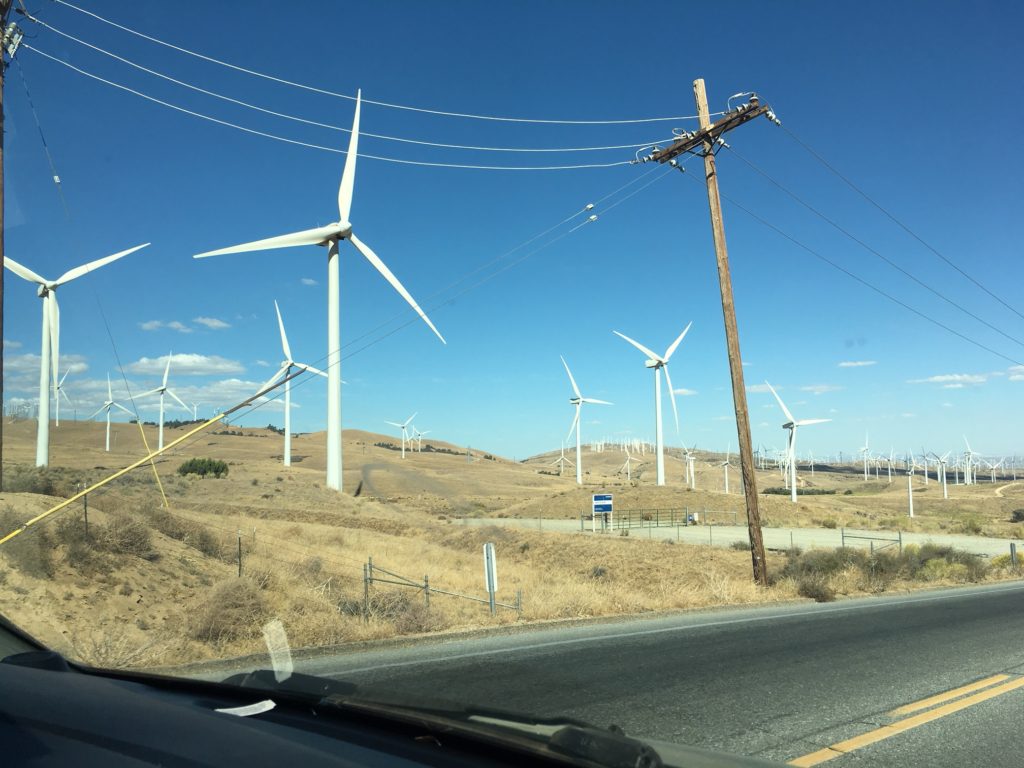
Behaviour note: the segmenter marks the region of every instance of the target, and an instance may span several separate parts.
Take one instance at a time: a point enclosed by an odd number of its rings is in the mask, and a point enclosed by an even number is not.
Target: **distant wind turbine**
[[[60,379],[54,383],[55,417],[55,428],[60,426],[59,418],[60,412],[60,397],[63,396],[68,405],[73,405],[70,399],[63,387],[65,381],[70,371],[69,367]]]
[[[386,424],[401,428],[401,458],[405,458],[406,445],[408,440],[408,427],[417,414],[415,413],[402,423],[387,421]]]
[[[669,391],[670,400],[675,420],[676,432],[679,433],[679,421],[674,392],[668,370],[668,362],[691,327],[692,321],[668,348],[663,356],[657,354],[645,346],[617,331],[612,331],[633,346],[646,356],[645,367],[655,370],[655,409],[656,431],[656,481],[659,486],[665,486],[664,457],[664,447],[661,411],[661,372],[663,368]]]
[[[107,376],[108,386],[108,398],[98,410],[90,416],[90,420],[100,413],[105,411],[106,415],[106,429],[105,448],[106,452],[110,452],[110,441],[111,423],[110,412],[112,408],[117,408],[132,417],[134,417],[133,413],[123,406],[117,403],[113,399],[110,378],[108,372]]]
[[[265,391],[273,384],[282,378],[286,378],[294,368],[324,377],[328,375],[308,364],[296,362],[293,358],[278,304],[275,299],[274,304],[277,317],[283,354],[284,358],[277,372],[261,387],[259,391]],[[292,434],[290,418],[291,404],[290,390],[292,381],[288,380],[284,384],[284,433],[283,466],[291,466],[291,440]]]
[[[732,466],[730,462],[731,444],[727,445],[727,451],[725,461],[721,462],[720,466],[722,466],[724,473],[724,493],[728,495],[729,493],[729,468]]]
[[[612,403],[599,399],[583,397],[564,357],[560,357],[567,373],[573,390],[574,395],[569,401],[575,408],[574,418],[566,439],[572,436],[574,430],[576,435],[576,480],[578,484],[582,484],[582,465],[580,420],[582,403],[611,405]]]
[[[59,335],[60,315],[56,295],[57,288],[96,269],[130,254],[150,244],[146,243],[69,270],[55,280],[46,279],[4,255],[4,266],[20,277],[38,285],[37,294],[42,301],[42,333],[37,440],[36,451],[36,466],[48,465],[49,441],[49,383],[51,374],[53,383],[57,383],[59,364]]]
[[[189,410],[188,406],[172,391],[168,387],[168,379],[171,360],[172,355],[169,353],[161,385],[153,389],[138,395],[139,398],[155,395],[159,395],[158,449],[162,451],[164,444],[165,395],[170,395],[187,413]]]
[[[217,250],[197,254],[195,258],[242,252],[308,245],[328,246],[328,346],[327,369],[328,378],[327,411],[327,488],[342,491],[342,424],[341,401],[340,288],[339,243],[347,239],[394,288],[423,320],[442,342],[446,341],[406,289],[370,247],[355,236],[350,219],[358,146],[361,99],[361,92],[357,91],[353,126],[338,195],[339,220],[333,224]]]
[[[831,419],[807,419],[799,420],[795,419],[770,383],[765,382],[781,408],[787,421],[781,426],[789,431],[787,453],[789,466],[790,480],[791,501],[796,504],[797,498],[796,475],[797,477],[796,438],[797,428],[799,427],[828,422]]]

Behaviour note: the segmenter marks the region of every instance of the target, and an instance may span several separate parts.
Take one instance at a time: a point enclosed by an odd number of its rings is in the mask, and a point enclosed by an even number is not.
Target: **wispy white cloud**
[[[230,324],[217,318],[201,316],[193,319],[193,322],[197,324],[202,325],[212,330],[220,330],[230,328]]]
[[[145,331],[154,331],[164,329],[174,330],[183,333],[191,333],[193,329],[181,322],[176,320],[167,322],[159,320],[152,320],[139,323],[139,327]]]
[[[876,365],[878,361],[872,360],[859,360],[857,361],[843,361],[838,364],[838,367],[843,368],[866,367]]]
[[[747,386],[747,393],[770,393],[770,390],[767,384],[756,384]],[[776,391],[779,391],[783,389],[782,387],[776,387]]]
[[[245,372],[244,366],[240,362],[223,358],[219,356],[209,356],[187,353],[171,354],[171,371],[173,375],[227,375]],[[165,369],[168,357],[167,355],[156,358],[143,357],[127,366],[128,370],[135,374],[162,375]]]
[[[255,365],[259,366],[260,367],[270,367],[270,363],[264,360],[260,359],[255,361]]]
[[[699,393],[695,390],[684,388],[678,388],[673,390],[673,394],[681,396],[694,396]]]
[[[945,402],[940,405],[944,408],[951,408],[953,407],[953,403],[949,402]]]
[[[1009,368],[1009,381],[1024,381],[1024,366],[1018,365],[1014,365]]]
[[[916,414],[911,412],[905,412],[901,414],[902,419],[903,418],[916,418]]]
[[[799,387],[801,391],[809,392],[817,396],[829,392],[839,391],[844,388],[841,386],[825,384],[817,384]]]
[[[3,342],[3,349],[18,349],[22,347],[22,343],[14,340],[4,339]]]
[[[317,281],[311,278],[307,277],[303,277],[300,281],[302,285],[309,286],[314,286],[319,285]]]
[[[927,383],[943,385],[946,388],[962,388],[966,385],[979,385],[984,384],[987,380],[989,374],[942,374],[920,379],[916,379],[908,380],[908,383],[917,384]]]

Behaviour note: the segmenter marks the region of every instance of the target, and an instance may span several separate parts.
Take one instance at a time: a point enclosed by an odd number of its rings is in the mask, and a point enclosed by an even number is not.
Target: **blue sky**
[[[1024,312],[1016,220],[1023,198],[1017,34],[1024,11],[1008,3],[722,3],[702,18],[677,3],[635,6],[608,2],[443,3],[221,2],[181,14],[179,4],[78,0],[74,4],[164,41],[276,77],[367,99],[461,113],[565,120],[626,119],[693,115],[692,79],[704,76],[714,111],[733,93],[752,90],[772,104],[783,124],[929,243],[1017,310]],[[736,444],[718,286],[699,158],[685,175],[634,165],[555,171],[496,171],[412,166],[360,158],[352,214],[355,230],[403,281],[450,342],[444,347],[348,243],[342,261],[343,426],[383,432],[413,413],[431,436],[519,457],[557,448],[571,423],[570,388],[558,356],[564,354],[585,394],[616,403],[584,412],[583,438],[653,437],[653,388],[641,355],[611,333],[616,329],[661,352],[689,321],[694,325],[670,364],[681,415],[681,439],[713,450]],[[154,386],[172,350],[171,388],[206,414],[239,400],[272,374],[281,358],[272,301],[279,300],[296,359],[317,365],[326,352],[326,255],[314,247],[193,261],[193,253],[332,222],[343,155],[259,137],[178,112],[70,71],[39,52],[181,107],[291,140],[344,149],[347,134],[253,111],[162,81],[23,19],[28,44],[17,55],[59,176],[68,213],[55,187],[17,66],[8,69],[6,96],[6,254],[46,276],[144,241],[154,245],[59,289],[66,387],[83,417],[99,407],[119,358],[134,393]],[[975,450],[992,456],[1020,452],[1024,321],[938,259],[809,155],[786,131],[759,119],[731,133],[717,161],[723,193],[858,276],[994,352],[981,349],[882,297],[812,256],[726,201],[725,215],[755,443],[782,446],[781,413],[760,384],[770,380],[798,417],[834,420],[801,433],[801,452],[856,451],[868,431],[878,450],[960,449],[965,432]],[[606,125],[499,122],[440,116],[366,104],[360,153],[435,163],[529,166],[614,163],[632,158],[635,151],[520,153],[445,149],[369,138],[371,133],[449,144],[542,148],[667,143],[674,127],[694,129],[695,120]],[[159,46],[55,2],[36,2],[29,8],[52,27],[161,73],[274,111],[342,127],[351,125],[353,102],[261,79]],[[6,273],[6,398],[33,399],[38,385],[39,302],[31,285]],[[745,158],[887,258],[1005,334],[994,331],[923,288],[823,221],[749,168]],[[324,428],[324,386],[313,379],[294,388],[293,427],[305,432]],[[592,224],[573,218],[509,257],[501,256],[609,194]],[[280,404],[268,404],[242,419],[247,424],[281,423]],[[668,416],[665,435],[679,444]]]

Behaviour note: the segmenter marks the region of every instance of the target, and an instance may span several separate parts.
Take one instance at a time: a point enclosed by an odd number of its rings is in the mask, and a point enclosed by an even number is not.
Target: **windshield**
[[[631,735],[777,760],[907,762],[911,743],[938,759],[974,760],[924,736],[933,727],[968,745],[974,721],[998,722],[1022,701],[1017,545],[1024,534],[1020,394],[1024,379],[1024,272],[1012,226],[1023,198],[1018,124],[1020,8],[1013,4],[812,4],[440,3],[147,3],[56,0],[8,7],[5,20],[3,354],[0,504],[0,613],[48,646],[81,664],[214,680],[270,669],[281,686],[298,673],[336,679],[414,706],[437,701],[622,727]]]

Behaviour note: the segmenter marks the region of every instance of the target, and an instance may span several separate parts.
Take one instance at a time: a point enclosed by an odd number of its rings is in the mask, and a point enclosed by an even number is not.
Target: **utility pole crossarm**
[[[751,120],[764,115],[774,121],[774,114],[767,105],[760,105],[757,95],[751,95],[750,101],[729,112],[713,124],[701,128],[695,132],[688,132],[684,134],[668,148],[656,150],[646,159],[660,163],[667,162],[686,152],[690,152],[706,143],[711,147],[725,133]]]

